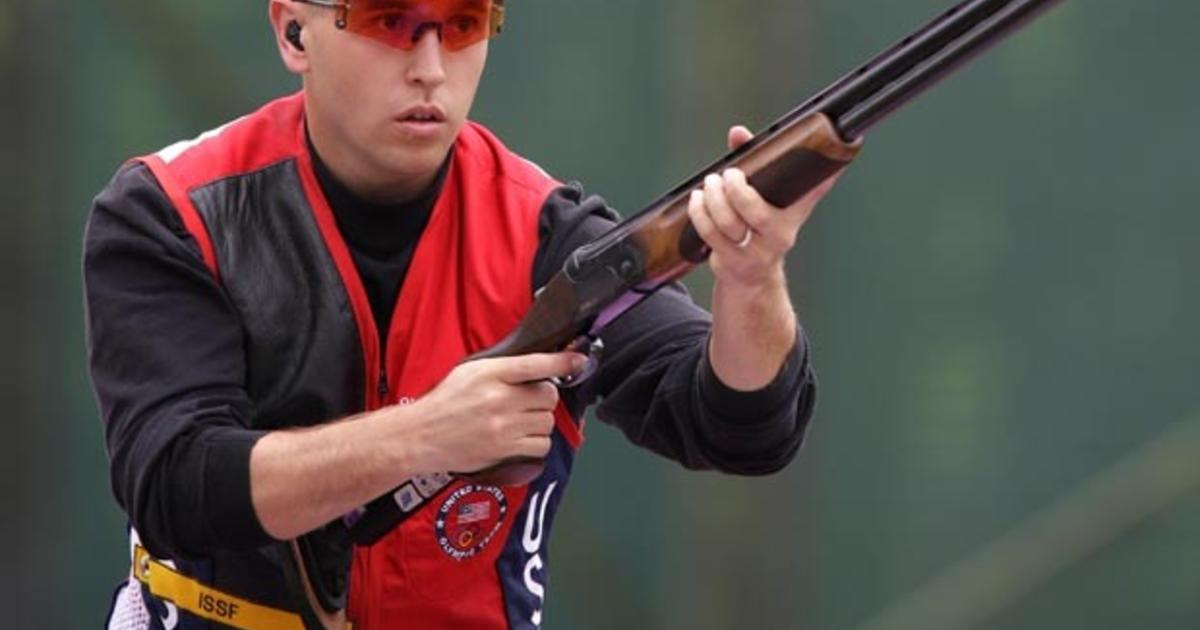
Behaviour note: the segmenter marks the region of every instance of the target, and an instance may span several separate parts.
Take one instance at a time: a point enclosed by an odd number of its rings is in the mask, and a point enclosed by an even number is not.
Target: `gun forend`
[[[831,120],[823,113],[815,112],[789,123],[780,129],[770,128],[763,132],[767,137],[722,167],[740,167],[746,174],[749,182],[765,200],[777,207],[786,207],[849,164],[857,155],[862,145],[861,137],[849,143],[843,140]],[[649,244],[656,253],[649,256],[651,275],[657,270],[670,276],[663,278],[663,282],[672,280],[687,269],[675,275],[671,259],[681,258],[694,265],[703,262],[709,254],[709,249],[700,238],[687,218],[686,211],[689,190],[675,198],[670,204],[678,207],[663,213],[658,232],[674,236],[658,244]]]

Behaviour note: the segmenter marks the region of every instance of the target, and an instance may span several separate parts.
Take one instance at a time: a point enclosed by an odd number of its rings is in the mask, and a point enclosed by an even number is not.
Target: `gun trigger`
[[[579,386],[595,373],[603,356],[604,344],[600,338],[592,338],[585,336],[580,336],[569,345],[567,349],[586,354],[587,360],[583,368],[577,373],[568,376],[551,378],[551,382],[561,389],[569,389]]]

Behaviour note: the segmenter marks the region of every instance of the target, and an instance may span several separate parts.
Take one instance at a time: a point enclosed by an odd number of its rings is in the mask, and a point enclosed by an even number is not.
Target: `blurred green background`
[[[811,336],[822,386],[817,418],[798,462],[776,477],[752,480],[688,473],[627,446],[616,432],[593,421],[554,538],[546,628],[1200,628],[1200,333],[1198,161],[1200,84],[1195,71],[1200,4],[1189,0],[1077,0],[1066,4],[877,129],[861,157],[807,226],[789,264],[794,297]],[[0,454],[4,502],[0,626],[22,628],[99,628],[112,587],[127,569],[122,516],[111,499],[99,424],[85,369],[78,249],[89,202],[123,160],[206,130],[298,85],[280,66],[265,20],[265,2],[248,0],[61,2],[35,0],[0,4],[0,200],[4,348],[2,401],[10,426]],[[495,43],[474,116],[561,180],[578,180],[630,213],[721,152],[728,124],[762,125],[945,7],[947,0],[743,0],[739,2],[511,0],[509,28]],[[701,271],[691,285],[705,301],[710,279]]]

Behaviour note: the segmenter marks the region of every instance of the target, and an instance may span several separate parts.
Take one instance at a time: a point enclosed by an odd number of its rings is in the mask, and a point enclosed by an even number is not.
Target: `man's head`
[[[356,0],[350,5],[340,0],[270,0],[270,18],[285,67],[303,77],[309,132],[318,152],[336,176],[358,194],[380,201],[398,201],[417,194],[432,180],[470,110],[487,57],[487,37],[497,31],[503,11],[489,0]]]

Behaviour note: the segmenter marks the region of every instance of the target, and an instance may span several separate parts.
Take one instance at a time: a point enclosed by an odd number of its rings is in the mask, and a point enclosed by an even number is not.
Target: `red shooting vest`
[[[256,112],[197,138],[143,158],[177,209],[207,264],[240,314],[246,331],[247,387],[258,412],[251,426],[266,429],[311,425],[389,404],[403,404],[427,393],[463,358],[495,343],[512,330],[532,302],[532,261],[539,243],[538,222],[543,202],[559,184],[531,163],[508,151],[488,130],[467,122],[456,140],[446,181],[417,247],[391,319],[384,358],[370,307],[350,254],[316,178],[304,134],[302,95],[298,94],[272,102]],[[582,435],[576,422],[560,404],[552,450],[543,475],[526,487],[495,488],[454,481],[374,546],[355,550],[348,609],[357,629],[527,628],[539,626],[544,594],[547,537]],[[181,569],[217,587],[270,605],[288,608],[290,600],[270,578],[270,553],[222,553]]]

